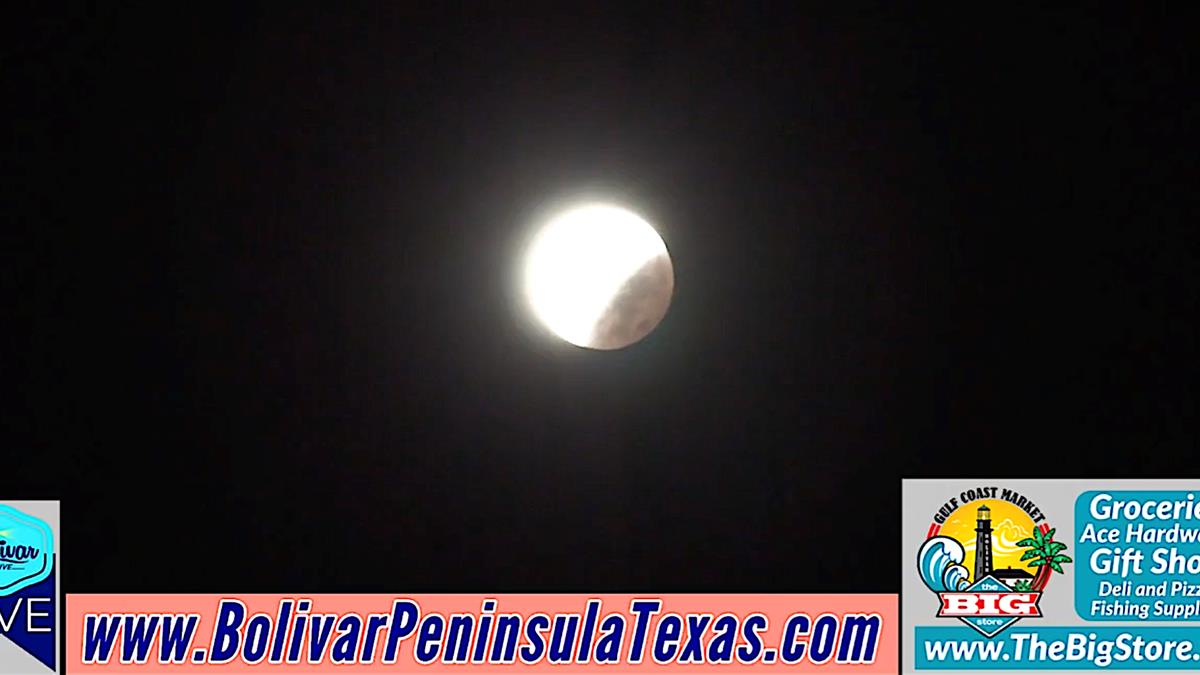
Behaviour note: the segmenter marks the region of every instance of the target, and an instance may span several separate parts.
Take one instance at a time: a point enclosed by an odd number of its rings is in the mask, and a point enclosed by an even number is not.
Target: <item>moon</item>
[[[568,210],[549,219],[532,241],[525,261],[524,290],[534,314],[545,327],[562,339],[580,347],[602,350],[621,349],[643,339],[659,324],[666,314],[674,289],[673,265],[663,239],[646,220],[625,208],[604,204],[589,204]]]

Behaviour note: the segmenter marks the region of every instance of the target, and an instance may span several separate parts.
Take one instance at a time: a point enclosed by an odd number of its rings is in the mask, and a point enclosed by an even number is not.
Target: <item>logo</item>
[[[921,581],[939,598],[937,617],[958,619],[988,638],[995,637],[1021,619],[1042,617],[1039,602],[1053,574],[1065,574],[1064,565],[1073,561],[1066,553],[1067,545],[1054,540],[1055,529],[1049,526],[1045,516],[1029,498],[1012,490],[993,486],[966,490],[949,498],[934,516],[916,558]]]
[[[11,645],[0,645],[0,674],[17,673],[28,675],[38,672],[55,672],[57,644],[58,610],[57,558],[55,550],[55,530],[57,526],[58,502],[21,502],[0,505],[0,641],[8,641]]]
[[[53,555],[53,536],[49,526],[43,521],[5,505],[0,505],[0,594],[9,595],[46,579],[51,574]]]

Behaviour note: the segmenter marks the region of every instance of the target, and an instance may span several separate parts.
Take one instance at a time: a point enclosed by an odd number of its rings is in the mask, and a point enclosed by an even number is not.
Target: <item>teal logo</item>
[[[51,529],[45,521],[0,504],[0,596],[7,596],[45,580],[52,572],[54,556],[54,544]]]

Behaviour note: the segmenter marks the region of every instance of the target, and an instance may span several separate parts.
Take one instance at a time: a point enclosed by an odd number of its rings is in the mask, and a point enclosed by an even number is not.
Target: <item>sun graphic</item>
[[[976,581],[974,574],[977,543],[976,530],[980,507],[986,506],[990,511],[992,535],[993,570],[1003,570],[1007,568],[1024,570],[1032,574],[1037,572],[1037,568],[1027,567],[1029,560],[1020,560],[1027,549],[1017,545],[1019,541],[1033,536],[1035,526],[1031,517],[1023,510],[1009,502],[996,500],[977,500],[962,505],[950,515],[940,529],[939,535],[950,537],[961,543],[965,550],[964,566],[971,572],[972,582]]]

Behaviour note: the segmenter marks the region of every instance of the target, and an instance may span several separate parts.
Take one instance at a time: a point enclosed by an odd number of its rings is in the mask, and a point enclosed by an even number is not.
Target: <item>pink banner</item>
[[[896,673],[898,668],[897,634],[898,604],[896,595],[764,594],[599,594],[247,595],[69,595],[66,606],[66,651],[68,672],[167,673],[190,671],[236,673],[364,671],[428,673],[479,670],[510,672],[534,668],[574,673],[626,670],[682,669],[692,672],[783,669],[798,672]]]

